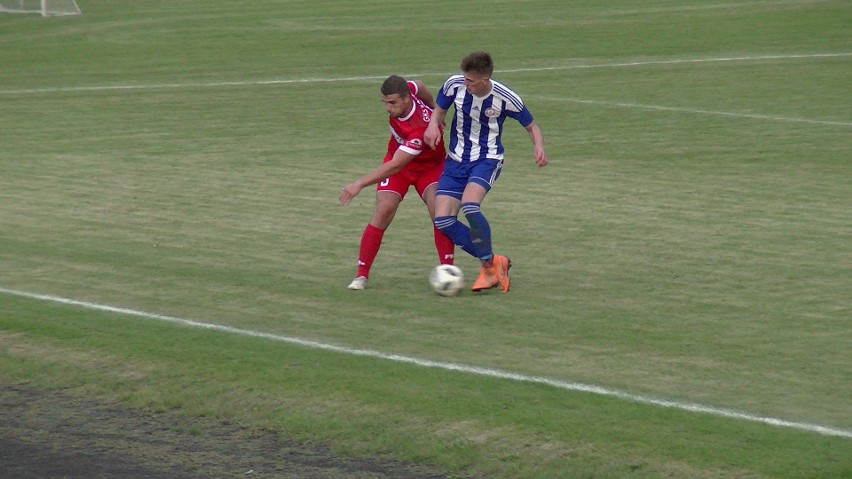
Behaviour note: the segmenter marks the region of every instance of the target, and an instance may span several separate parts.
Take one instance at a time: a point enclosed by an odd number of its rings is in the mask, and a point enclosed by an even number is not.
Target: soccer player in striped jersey
[[[504,149],[501,141],[504,120],[508,117],[518,121],[527,131],[532,142],[535,165],[543,168],[548,162],[541,131],[520,96],[507,86],[491,78],[494,68],[492,59],[487,52],[475,52],[461,59],[461,74],[453,75],[444,83],[436,98],[436,106],[424,136],[427,146],[438,149],[442,140],[442,124],[451,105],[455,111],[448,137],[447,159],[436,191],[435,225],[466,252],[474,252],[481,263],[480,275],[470,288],[475,292],[499,286],[502,292],[508,292],[510,285],[508,273],[511,263],[507,257],[493,254],[490,224],[481,211],[481,203],[500,175],[504,159]],[[465,215],[468,225],[458,222],[459,210]]]
[[[438,179],[442,172],[446,153],[441,139],[437,148],[426,148],[423,137],[434,107],[434,96],[419,80],[407,81],[400,76],[392,75],[383,82],[381,89],[383,103],[387,112],[391,135],[388,142],[386,154],[381,165],[343,188],[339,196],[339,203],[346,206],[366,186],[377,184],[375,207],[371,218],[362,234],[356,276],[347,287],[352,290],[364,290],[374,261],[378,253],[385,231],[391,223],[403,198],[412,185],[426,205],[431,218],[435,218],[435,194]],[[454,243],[433,225],[433,233],[440,264],[454,264]]]

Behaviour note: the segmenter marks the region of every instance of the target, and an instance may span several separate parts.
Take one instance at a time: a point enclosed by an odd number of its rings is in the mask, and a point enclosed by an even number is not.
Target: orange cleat
[[[495,254],[491,268],[482,267],[479,276],[470,289],[475,292],[500,286],[502,292],[508,292],[510,285],[508,271],[511,266],[511,262],[507,257],[496,255]]]
[[[476,280],[471,287],[471,291],[477,292],[495,287],[498,285],[498,280],[496,268],[493,265],[490,269],[483,266],[482,265],[479,277]]]
[[[508,273],[512,265],[511,260],[505,256],[495,255],[493,262],[493,268],[496,272],[498,283],[501,290],[504,293],[508,292],[510,287],[510,279]]]

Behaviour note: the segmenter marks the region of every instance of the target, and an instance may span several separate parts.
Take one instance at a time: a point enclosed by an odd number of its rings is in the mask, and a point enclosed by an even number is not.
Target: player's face
[[[411,105],[411,96],[402,97],[398,94],[395,93],[390,95],[383,95],[382,100],[385,105],[386,111],[391,118],[398,118],[403,116],[410,111]]]
[[[490,77],[471,72],[466,72],[464,75],[464,83],[468,92],[474,95],[482,96],[488,93],[491,90]]]

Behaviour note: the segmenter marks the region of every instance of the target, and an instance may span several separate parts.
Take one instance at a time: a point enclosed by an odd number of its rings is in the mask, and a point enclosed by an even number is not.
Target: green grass
[[[79,0],[84,16],[72,18],[0,16],[0,286],[364,349],[594,384],[634,393],[852,430],[850,343],[852,179],[851,6],[841,1],[463,2],[480,17],[443,18],[458,2],[436,2],[413,21],[401,12],[423,10],[419,3],[270,1],[247,4],[220,1],[142,2]],[[546,387],[399,364],[0,295],[0,379],[115,398],[140,407],[238,419],[355,455],[378,454],[494,477],[743,477],[768,478],[839,477],[852,473],[848,439],[650,406]],[[386,74],[415,74],[434,90],[474,48],[494,54],[498,79],[520,91],[543,130],[551,166],[535,169],[526,132],[508,122],[506,170],[482,208],[492,224],[496,248],[514,262],[512,292],[442,299],[428,291],[427,273],[436,260],[426,213],[412,192],[386,236],[367,291],[359,295],[344,289],[353,273],[357,243],[374,201],[368,189],[349,208],[336,206],[337,190],[380,160],[388,134],[377,86]],[[477,265],[467,256],[457,262],[472,277]]]

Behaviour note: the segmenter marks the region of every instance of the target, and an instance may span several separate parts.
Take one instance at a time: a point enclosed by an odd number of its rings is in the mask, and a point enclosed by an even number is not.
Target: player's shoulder
[[[520,95],[511,88],[501,82],[492,79],[492,94],[497,96],[512,104],[519,109],[523,108],[524,103]]]
[[[492,91],[496,94],[503,96],[508,96],[520,98],[520,95],[514,90],[510,87],[503,83],[499,81],[491,79],[492,87]]]
[[[443,88],[446,91],[456,90],[457,89],[464,86],[464,76],[460,74],[456,74],[449,77],[444,83]]]

